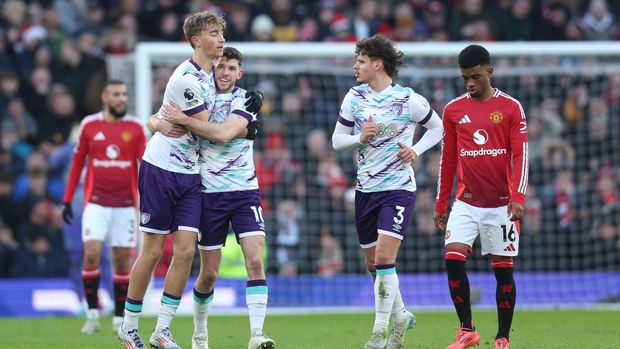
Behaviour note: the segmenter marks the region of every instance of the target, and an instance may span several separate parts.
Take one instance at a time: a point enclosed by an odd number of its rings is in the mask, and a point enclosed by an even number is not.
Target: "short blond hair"
[[[193,49],[195,45],[191,42],[191,38],[198,35],[202,31],[207,29],[211,25],[215,25],[221,27],[223,30],[226,29],[226,23],[222,16],[209,11],[203,11],[194,13],[185,18],[184,22],[183,27],[184,34],[186,38],[190,43]]]

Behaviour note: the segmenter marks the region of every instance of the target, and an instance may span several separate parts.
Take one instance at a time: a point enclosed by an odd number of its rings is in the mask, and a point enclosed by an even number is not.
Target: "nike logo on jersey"
[[[459,122],[459,124],[462,124],[471,123],[471,121],[468,115],[466,113],[461,119]]]
[[[101,131],[99,132],[95,135],[93,139],[97,141],[102,141],[106,139],[104,134]]]

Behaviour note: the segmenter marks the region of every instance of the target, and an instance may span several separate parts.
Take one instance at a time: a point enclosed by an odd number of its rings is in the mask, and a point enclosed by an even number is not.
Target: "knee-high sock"
[[[257,280],[248,280],[246,288],[246,302],[248,309],[250,324],[250,328],[252,333],[256,331],[262,332],[265,318],[268,299],[268,288],[266,280],[262,279]]]
[[[462,327],[468,329],[473,329],[470,298],[470,288],[465,266],[466,254],[459,250],[446,249],[446,260],[445,260],[447,271],[449,288],[452,300],[454,305]]]
[[[114,291],[114,297],[115,303],[114,316],[123,316],[124,307],[127,296],[128,287],[130,278],[130,273],[120,273],[116,272],[113,277]]]
[[[98,291],[100,281],[100,277],[101,273],[99,268],[92,269],[83,269],[82,274],[85,296],[89,309],[98,309],[99,304]]]
[[[396,269],[394,264],[389,264],[387,265],[376,265],[376,269],[377,275],[374,286],[375,304],[375,320],[373,328],[373,332],[381,330],[387,329],[395,297],[399,286],[398,277],[396,273]]]
[[[492,264],[497,283],[496,296],[498,319],[498,330],[496,338],[505,338],[509,339],[510,330],[513,317],[516,300],[516,288],[514,278],[513,260],[494,260]]]
[[[214,289],[209,292],[203,292],[194,287],[193,292],[194,306],[194,310],[193,314],[194,318],[194,335],[202,335],[206,336],[208,333],[208,328],[207,324],[208,314],[211,307],[214,294]]]

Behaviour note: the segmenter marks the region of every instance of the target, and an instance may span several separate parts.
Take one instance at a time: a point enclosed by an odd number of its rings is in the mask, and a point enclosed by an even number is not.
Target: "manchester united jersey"
[[[86,158],[88,157],[84,189],[84,202],[90,202],[109,207],[126,207],[135,206],[137,202],[137,179],[138,163],[144,152],[146,143],[146,138],[143,125],[139,120],[131,116],[126,116],[115,122],[106,121],[102,112],[88,116],[82,120],[79,133],[79,140],[74,150],[73,160],[63,202],[71,202],[74,196]]]
[[[458,180],[456,198],[476,207],[490,208],[504,206],[511,202],[524,204],[528,177],[528,142],[526,117],[521,104],[514,98],[496,89],[491,98],[485,101],[479,101],[465,94],[451,101],[444,109],[443,118],[445,133],[442,151],[436,208],[436,212],[446,212],[455,174],[458,170]]]

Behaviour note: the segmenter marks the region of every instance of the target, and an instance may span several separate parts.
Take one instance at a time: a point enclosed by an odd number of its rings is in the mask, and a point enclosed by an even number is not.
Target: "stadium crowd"
[[[311,41],[352,42],[378,32],[398,41],[436,41],[617,40],[620,2],[597,0],[496,0],[422,0],[400,1],[378,0],[267,1],[91,0],[5,1],[1,4],[0,52],[0,277],[66,277],[80,243],[79,229],[63,228],[60,205],[74,140],[70,136],[82,117],[100,110],[99,96],[107,75],[106,56],[131,53],[138,41],[182,41],[181,25],[184,14],[205,9],[224,12],[229,24],[226,41]],[[593,76],[529,75],[497,78],[497,86],[521,100],[528,115],[531,171],[518,270],[572,270],[620,267],[620,135],[620,72]],[[357,243],[353,213],[354,161],[350,155],[333,153],[328,139],[336,119],[341,98],[354,81],[330,82],[329,86],[339,86],[336,100],[324,93],[326,75],[318,79],[300,73],[294,78],[249,76],[242,84],[254,84],[266,95],[262,113],[268,121],[256,145],[256,168],[265,199],[269,246],[269,271],[280,275],[356,273],[365,271]],[[432,219],[439,160],[438,147],[414,164],[418,186],[414,221],[398,264],[404,272],[441,271],[443,235],[434,228]],[[406,81],[441,110],[450,99],[465,92],[458,77]],[[478,256],[473,256],[475,270],[486,270],[487,264]]]

